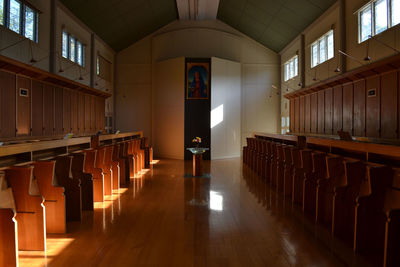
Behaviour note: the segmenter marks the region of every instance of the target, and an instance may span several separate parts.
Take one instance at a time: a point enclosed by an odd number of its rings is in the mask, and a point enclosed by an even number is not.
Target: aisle
[[[64,235],[48,235],[48,252],[20,252],[20,266],[60,266],[244,266],[342,266],[343,262],[339,261],[322,242],[317,240],[309,230],[288,214],[288,209],[279,204],[271,203],[271,197],[267,198],[265,187],[247,170],[243,171],[240,158],[207,162],[204,171],[211,174],[211,178],[184,178],[184,174],[191,172],[191,163],[178,160],[160,160],[152,169],[139,178],[133,179],[129,188],[113,194],[113,198],[108,200],[103,204],[97,204],[94,212],[84,212],[83,222],[67,224],[71,233]]]

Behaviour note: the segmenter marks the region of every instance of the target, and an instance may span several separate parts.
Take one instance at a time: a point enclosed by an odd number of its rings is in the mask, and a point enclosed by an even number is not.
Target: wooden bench
[[[105,164],[106,151],[106,147],[103,146],[96,149],[97,151],[96,156],[95,167],[101,169],[102,172],[104,177],[104,195],[108,195],[111,196],[112,194],[112,186],[113,188],[112,181],[113,180],[112,175],[111,166]]]
[[[292,158],[292,152],[293,146],[285,146],[283,149],[284,164],[283,183],[283,193],[284,197],[288,197],[291,198],[292,196],[292,187],[293,183],[292,178],[293,180],[294,164]]]
[[[75,180],[81,180],[82,203],[82,210],[89,210],[89,211],[94,209],[93,192],[93,179],[92,174],[84,172],[85,156],[86,154],[82,151],[78,151],[80,152],[75,152],[71,154],[73,157],[72,161],[71,170],[72,175]]]
[[[298,148],[294,147],[292,149],[291,147],[291,152],[292,160],[294,167],[292,182],[292,202],[296,204],[302,205],[303,201],[303,185],[305,176],[302,161],[301,152],[302,150]]]
[[[55,175],[57,183],[65,188],[66,206],[66,217],[67,221],[80,221],[82,217],[81,184],[80,180],[76,178],[72,175],[72,161],[73,157],[68,155],[63,156],[59,156],[55,158]]]
[[[114,161],[113,158],[113,154],[114,146],[110,145],[105,147],[105,151],[104,166],[106,166],[106,168],[111,170],[112,180],[112,189],[114,190],[118,190],[120,187],[120,172],[119,165],[118,161]]]
[[[126,187],[126,185],[129,185],[130,178],[129,169],[129,163],[127,159],[123,156],[124,144],[125,143],[117,143],[119,144],[114,144],[113,157],[113,161],[119,162],[118,163],[119,169],[119,173],[120,187]]]
[[[15,219],[16,213],[16,208],[12,190],[8,185],[3,171],[0,171],[0,238],[0,266],[12,266],[10,267],[18,266],[18,250],[17,245],[18,241],[17,232],[17,224]]]
[[[49,160],[47,161],[39,161],[32,163],[33,169],[33,174],[36,180],[39,187],[39,191],[45,200],[44,205],[45,205],[46,223],[46,233],[66,233],[66,205],[64,193],[64,187],[60,186],[54,174],[55,172],[55,160]]]
[[[40,194],[37,182],[33,176],[33,166],[25,166],[23,167],[10,167],[5,170],[5,176],[8,184],[12,189],[17,213],[16,218],[18,229],[18,250],[29,250],[46,251],[46,227],[44,205],[44,199]]]
[[[84,151],[85,155],[84,167],[84,171],[85,173],[89,173],[92,175],[93,179],[93,201],[96,202],[103,202],[104,200],[104,175],[102,171],[102,169],[96,167],[95,163],[97,150],[91,149]]]

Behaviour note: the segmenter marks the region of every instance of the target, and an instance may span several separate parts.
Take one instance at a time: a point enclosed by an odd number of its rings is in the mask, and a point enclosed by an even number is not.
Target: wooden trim
[[[56,140],[52,140],[35,142],[16,144],[0,146],[0,157],[18,154],[30,152],[43,150],[56,148],[61,147],[65,147],[78,145],[87,143],[90,144],[90,137],[82,137],[78,138],[64,139]]]
[[[396,70],[400,68],[400,54],[398,54],[372,63],[367,65],[362,66],[358,68],[340,75],[327,79],[316,84],[310,86],[306,88],[298,90],[294,92],[284,95],[285,98],[290,99],[294,98],[331,87],[338,85],[343,84],[370,77],[373,75],[378,75],[389,71]]]
[[[43,70],[15,60],[4,56],[0,54],[0,69],[14,73],[18,75],[23,75],[38,81],[51,83],[53,85],[78,91],[86,93],[92,95],[100,96],[106,98],[110,97],[111,94],[88,86],[66,78]]]
[[[135,132],[131,132],[115,134],[101,135],[99,137],[99,141],[102,141],[115,139],[129,137],[139,135],[141,137],[143,137],[143,133],[142,131],[139,131]]]

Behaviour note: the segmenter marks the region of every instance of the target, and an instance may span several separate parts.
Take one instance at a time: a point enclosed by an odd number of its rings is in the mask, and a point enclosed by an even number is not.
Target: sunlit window
[[[0,0],[0,24],[21,35],[37,43],[38,21],[38,12],[32,7],[27,5],[25,1],[13,0]]]
[[[371,21],[372,15],[372,10],[370,5],[360,12],[360,22],[361,32],[360,30],[361,35],[360,38],[361,42],[367,40],[372,33],[372,19]]]
[[[36,39],[35,38],[35,21],[36,12],[35,12],[30,8],[26,6],[25,9],[25,31],[24,36],[29,39],[32,40]]]
[[[370,2],[363,7],[358,11],[359,25],[359,41],[360,43],[368,39],[372,36],[376,35],[400,23],[400,0],[376,0]]]
[[[62,55],[64,58],[68,58],[68,33],[64,31],[62,33]]]
[[[19,1],[15,0],[10,0],[9,6],[10,4],[9,21],[9,29],[17,33],[21,33],[21,4]]]
[[[76,38],[67,32],[67,31],[63,30],[62,33],[62,57],[63,57],[72,61],[80,65],[81,66],[85,66],[85,59],[84,61],[85,53],[85,45],[80,41]]]
[[[375,24],[375,34],[378,34],[382,32],[388,28],[388,23],[387,18],[388,20],[387,14],[388,16],[387,1],[385,0],[379,0],[374,3]]]
[[[297,55],[293,57],[286,62],[285,61],[284,68],[284,80],[286,81],[295,77],[298,75],[298,57]]]
[[[391,0],[391,24],[392,26],[396,25],[400,23],[400,0]]]
[[[4,25],[4,20],[3,22],[4,18],[4,1],[0,0],[0,25]]]
[[[322,36],[311,45],[311,67],[314,67],[334,57],[334,39],[333,30],[331,30]]]

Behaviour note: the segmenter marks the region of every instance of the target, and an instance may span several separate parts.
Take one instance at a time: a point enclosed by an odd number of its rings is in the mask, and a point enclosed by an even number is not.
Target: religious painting
[[[210,83],[209,85],[210,78],[209,80],[210,72],[209,74],[210,66],[209,62],[187,62],[186,69],[186,99],[209,99],[209,89]]]

